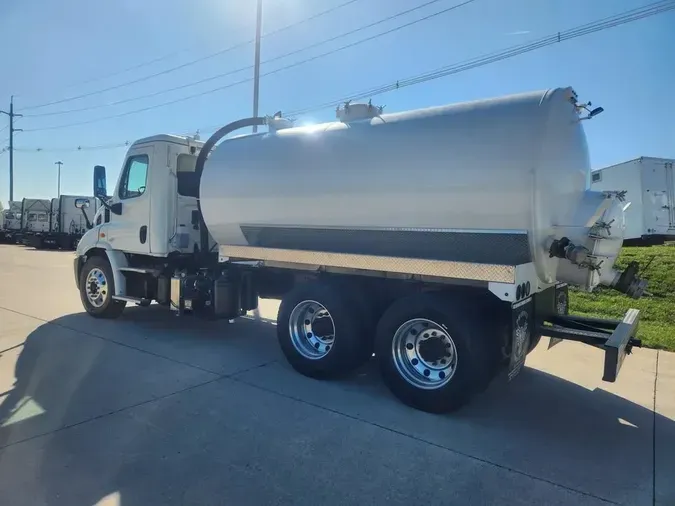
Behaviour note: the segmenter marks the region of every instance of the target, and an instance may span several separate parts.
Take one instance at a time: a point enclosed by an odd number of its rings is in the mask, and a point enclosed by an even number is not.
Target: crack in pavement
[[[92,332],[71,327],[35,316],[15,310],[0,306],[0,310],[4,310],[16,314],[44,322],[44,323],[92,337],[133,350],[170,361],[177,364],[193,368],[203,372],[213,374],[222,377],[222,373],[215,371],[187,362],[176,359],[154,352],[109,338]]]
[[[131,405],[125,406],[76,422],[42,433],[31,436],[8,444],[0,447],[0,452],[10,447],[73,428],[98,420],[141,406],[164,400],[173,396],[182,394],[213,383],[223,380],[233,379],[233,375],[246,373],[266,366],[276,362],[276,359],[265,363],[256,365],[237,372],[219,376],[197,384],[191,385],[181,389],[156,397],[137,402]]]
[[[577,489],[513,468],[445,446],[397,429],[374,422],[331,408],[324,406],[290,395],[279,392],[266,387],[254,384],[236,377],[244,372],[240,372],[228,379],[284,398],[362,423],[372,426],[377,428],[445,451],[494,467],[510,472],[572,492],[602,501],[609,504],[619,505],[621,503],[581,490]]]

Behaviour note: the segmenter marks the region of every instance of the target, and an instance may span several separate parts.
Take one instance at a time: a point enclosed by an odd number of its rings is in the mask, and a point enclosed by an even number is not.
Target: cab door
[[[107,240],[114,249],[130,253],[146,254],[150,252],[149,230],[151,203],[151,192],[147,191],[148,187],[152,184],[151,162],[153,157],[153,145],[140,146],[129,151],[111,204],[121,204],[120,214],[111,213],[110,221],[107,228]]]

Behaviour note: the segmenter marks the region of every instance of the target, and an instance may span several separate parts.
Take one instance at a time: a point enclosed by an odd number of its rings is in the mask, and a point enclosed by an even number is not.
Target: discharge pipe
[[[198,175],[199,182],[201,182],[201,177],[206,160],[208,156],[218,142],[224,137],[230,133],[239,129],[256,126],[261,126],[266,124],[266,119],[258,117],[250,117],[231,122],[218,130],[207,140],[201,149],[196,161],[195,171]],[[198,202],[200,238],[200,253],[207,256],[209,252],[209,234],[203,216],[200,203],[201,199],[201,195],[199,194]],[[201,183],[198,190],[201,191]]]

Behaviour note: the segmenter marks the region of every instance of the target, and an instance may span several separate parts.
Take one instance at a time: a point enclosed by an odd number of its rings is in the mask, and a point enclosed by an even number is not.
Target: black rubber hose
[[[208,231],[201,208],[201,178],[206,160],[208,156],[215,146],[223,137],[236,130],[243,128],[255,126],[261,126],[265,124],[265,118],[251,117],[232,122],[217,130],[204,144],[196,160],[195,171],[198,175],[198,184],[199,194],[197,202],[200,220],[200,250],[201,254],[206,256],[209,252],[209,246]]]

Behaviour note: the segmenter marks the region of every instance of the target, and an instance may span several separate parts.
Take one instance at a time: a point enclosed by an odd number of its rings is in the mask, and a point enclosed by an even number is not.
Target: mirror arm
[[[106,209],[111,210],[111,207],[109,203],[103,198],[99,196],[97,198],[99,201]]]
[[[81,207],[80,209],[84,217],[87,229],[89,230],[93,228],[93,225],[89,219],[87,215],[84,207]]]

